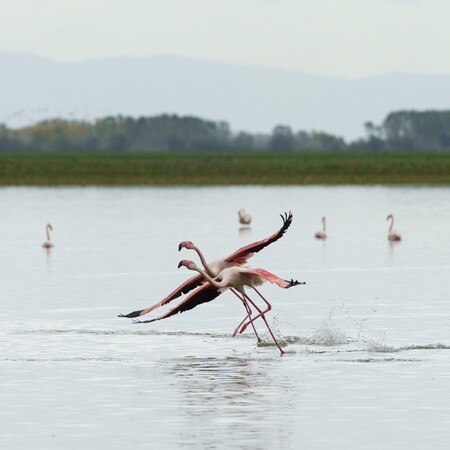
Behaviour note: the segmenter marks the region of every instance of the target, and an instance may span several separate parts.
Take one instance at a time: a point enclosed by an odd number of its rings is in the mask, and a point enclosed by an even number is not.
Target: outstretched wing
[[[199,274],[189,279],[178,287],[161,301],[148,308],[131,312],[125,315],[121,314],[117,317],[133,318],[144,315],[163,305],[167,304],[173,300],[179,297],[183,294],[187,293],[201,285],[205,281],[202,275]]]
[[[275,233],[269,237],[240,248],[231,255],[224,260],[228,262],[238,265],[241,265],[246,263],[248,259],[261,250],[276,241],[282,237],[292,223],[293,216],[291,212],[287,213],[281,214],[280,215],[283,221],[282,227]]]
[[[206,282],[198,288],[177,305],[162,315],[150,320],[141,321],[137,319],[134,319],[133,323],[149,323],[167,318],[176,314],[184,312],[194,308],[200,304],[212,301],[222,293],[222,291],[215,288]]]
[[[300,282],[292,279],[290,280],[285,280],[271,273],[264,269],[260,268],[251,269],[249,268],[241,268],[238,270],[242,273],[246,273],[259,276],[271,283],[275,283],[280,287],[285,289],[302,284],[307,284],[304,282]]]

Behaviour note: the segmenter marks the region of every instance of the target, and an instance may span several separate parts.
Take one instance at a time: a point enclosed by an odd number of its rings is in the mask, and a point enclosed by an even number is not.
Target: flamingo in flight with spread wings
[[[179,251],[183,248],[192,249],[197,252],[205,268],[207,268],[208,274],[212,277],[216,277],[223,269],[235,266],[242,266],[255,254],[282,237],[292,223],[293,215],[289,212],[281,216],[283,223],[282,227],[276,232],[267,238],[258,241],[238,249],[228,257],[216,260],[208,264],[200,250],[190,241],[184,241],[179,244]],[[137,310],[124,315],[120,313],[119,317],[132,318],[138,317],[149,313],[155,309],[162,306],[202,285],[205,281],[204,275],[200,274],[189,279],[178,287],[167,296],[159,302],[145,309]]]
[[[142,321],[134,319],[134,323],[148,323],[161,320],[182,312],[189,310],[202,303],[209,302],[224,292],[228,289],[235,289],[239,294],[234,293],[240,297],[242,301],[246,300],[254,305],[254,303],[248,296],[245,291],[245,287],[251,287],[267,304],[270,311],[271,305],[255,287],[267,281],[274,283],[280,287],[285,289],[305,283],[292,280],[285,280],[263,269],[259,268],[254,269],[237,266],[225,268],[214,278],[210,277],[208,273],[200,268],[193,262],[189,260],[182,260],[177,267],[185,267],[190,270],[196,271],[207,281],[172,309],[160,316],[150,320]],[[263,319],[275,343],[279,349],[282,356],[284,351],[279,344],[274,335],[267,321],[263,312],[258,307],[259,314],[253,318],[247,317],[241,322],[235,332],[242,333],[249,324],[253,324],[253,321],[260,317]],[[248,323],[242,323],[248,318]]]

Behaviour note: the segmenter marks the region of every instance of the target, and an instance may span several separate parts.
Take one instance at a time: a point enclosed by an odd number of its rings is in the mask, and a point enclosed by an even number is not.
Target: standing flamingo
[[[394,230],[393,231],[394,217],[392,213],[388,215],[386,219],[387,220],[391,219],[391,223],[388,232],[388,240],[391,241],[401,241],[401,235],[398,231]]]
[[[323,229],[316,232],[314,236],[315,236],[315,238],[324,240],[327,238],[326,229],[326,218],[324,215],[321,220],[321,221],[323,225]]]
[[[239,219],[239,223],[243,225],[248,225],[250,224],[252,219],[250,215],[251,214],[246,213],[244,209],[239,209],[238,212]]]
[[[235,266],[240,266],[244,264],[256,253],[282,237],[292,223],[293,215],[289,212],[281,216],[283,223],[282,227],[276,232],[267,238],[255,242],[239,249],[226,258],[219,259],[208,264],[199,249],[190,241],[184,241],[179,244],[179,252],[182,248],[193,249],[198,253],[204,267],[208,267],[209,273],[211,277],[217,276],[223,269]],[[161,301],[148,308],[134,311],[126,315],[120,314],[118,317],[133,318],[147,314],[157,308],[162,306],[200,286],[205,282],[205,278],[200,274],[189,279],[173,291]]]
[[[245,286],[253,288],[264,301],[269,305],[271,304],[259,293],[256,287],[268,281],[286,289],[301,284],[305,284],[293,280],[287,281],[263,269],[259,268],[253,269],[235,266],[236,267],[229,267],[221,271],[215,279],[211,278],[206,272],[197,266],[194,262],[187,260],[182,260],[177,267],[186,267],[187,269],[196,271],[204,277],[207,282],[175,307],[170,310],[166,313],[154,319],[143,321],[135,320],[134,323],[147,323],[157,321],[185,311],[198,305],[212,300],[228,289],[233,288],[240,293],[242,298],[254,304],[245,292]],[[263,313],[261,311],[258,316],[250,320],[251,324],[257,317],[261,317],[265,323],[275,343],[279,349],[282,356],[284,352],[275,337]]]
[[[49,223],[47,223],[46,228],[46,233],[47,239],[42,245],[43,248],[49,249],[53,247],[54,247],[54,245],[51,241],[50,237],[50,233],[49,230],[53,231],[52,225]]]

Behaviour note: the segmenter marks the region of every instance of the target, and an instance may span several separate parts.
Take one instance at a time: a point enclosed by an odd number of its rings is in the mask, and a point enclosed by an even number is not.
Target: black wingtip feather
[[[286,285],[286,289],[290,288],[294,286],[300,285],[304,285],[307,283],[303,281],[301,282],[300,282],[296,280],[291,279],[290,281],[288,280],[284,280],[290,284],[287,287]]]
[[[156,319],[147,320],[143,321],[137,319],[133,319],[132,322],[133,324],[137,324],[150,323],[155,321]]]
[[[280,218],[281,217],[283,221],[283,225],[281,229],[282,235],[288,229],[291,224],[293,219],[293,215],[291,211],[288,212],[290,213],[286,212],[284,214],[280,214]]]
[[[140,315],[143,310],[137,310],[125,315],[123,314],[119,314],[118,317],[125,318],[132,318],[140,316]]]

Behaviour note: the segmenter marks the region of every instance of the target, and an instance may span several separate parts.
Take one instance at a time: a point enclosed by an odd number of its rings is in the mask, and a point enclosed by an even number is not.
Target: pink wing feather
[[[155,309],[166,304],[179,297],[183,294],[187,293],[201,285],[205,282],[203,276],[199,274],[189,279],[178,287],[162,300],[159,302],[148,308],[134,311],[126,315],[120,314],[119,317],[132,318],[144,315],[149,313]]]
[[[272,243],[276,241],[282,237],[292,223],[293,216],[291,212],[283,214],[285,215],[280,215],[283,221],[283,226],[279,230],[269,237],[253,243],[243,247],[237,250],[231,255],[224,260],[237,265],[242,265],[246,263],[250,257]]]
[[[181,313],[194,308],[199,305],[213,300],[220,295],[221,295],[222,291],[213,287],[210,283],[206,282],[195,290],[178,304],[174,307],[165,313],[153,319],[142,321],[134,318],[133,323],[149,323],[167,318],[176,314]]]
[[[286,289],[298,285],[302,284],[306,284],[305,282],[301,282],[293,280],[288,281],[281,278],[271,273],[264,269],[260,268],[255,268],[253,269],[247,268],[238,269],[243,273],[251,274],[256,275],[263,278],[271,283],[275,283],[280,287]]]

